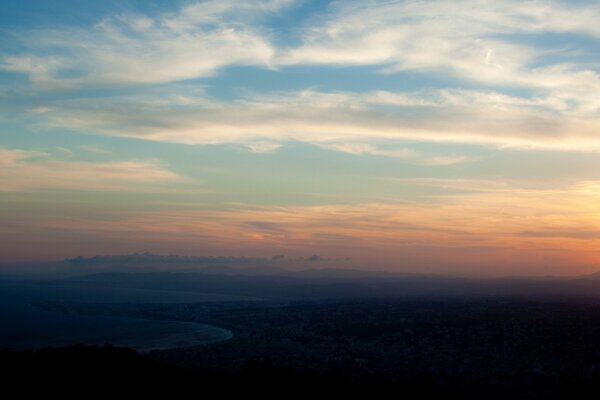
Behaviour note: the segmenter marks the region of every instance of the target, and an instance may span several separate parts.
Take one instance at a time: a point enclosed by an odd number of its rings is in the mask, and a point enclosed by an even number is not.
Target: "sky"
[[[3,0],[0,4],[0,261],[60,260],[67,257],[152,252],[161,254],[307,257],[313,254],[339,262],[333,266],[405,272],[492,275],[572,275],[600,271],[600,4],[595,1],[374,1],[263,0],[147,1]]]

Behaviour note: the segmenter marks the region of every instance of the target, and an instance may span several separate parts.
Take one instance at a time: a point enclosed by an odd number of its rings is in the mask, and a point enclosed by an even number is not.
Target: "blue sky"
[[[595,270],[600,246],[600,222],[596,206],[600,141],[600,6],[594,2],[528,1],[306,1],[300,0],[232,1],[7,1],[0,4],[0,204],[3,208],[0,255],[7,260],[34,259],[146,250],[195,254],[301,255],[317,253],[333,257],[352,256],[361,267],[420,271],[504,273],[564,273]],[[348,216],[346,224],[335,223],[340,214]]]

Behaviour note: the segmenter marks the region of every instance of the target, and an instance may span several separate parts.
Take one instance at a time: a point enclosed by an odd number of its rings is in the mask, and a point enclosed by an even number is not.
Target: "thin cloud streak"
[[[486,91],[443,90],[399,94],[381,91],[364,93],[303,91],[279,93],[275,95],[258,94],[231,102],[220,101],[197,93],[192,96],[167,96],[159,103],[152,97],[139,96],[104,99],[83,99],[53,102],[45,113],[37,116],[41,126],[62,128],[99,134],[187,144],[242,143],[253,151],[275,150],[278,142],[297,141],[344,150],[340,143],[365,143],[389,140],[408,140],[475,144],[518,149],[546,149],[568,151],[600,151],[600,143],[596,134],[600,128],[600,117],[595,115],[582,115],[579,108],[562,110],[561,105],[550,99],[528,100]],[[402,101],[391,101],[399,96]],[[593,108],[590,104],[582,108]]]
[[[191,183],[192,181],[167,169],[159,162],[155,160],[136,160],[98,163],[58,160],[49,158],[48,154],[41,152],[0,148],[0,192],[24,192],[48,189],[62,189],[104,191],[141,191],[150,190],[160,191],[165,185]]]

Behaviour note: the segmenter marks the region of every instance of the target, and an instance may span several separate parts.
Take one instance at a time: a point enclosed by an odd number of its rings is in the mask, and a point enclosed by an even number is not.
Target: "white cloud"
[[[394,149],[393,150],[387,149],[382,149],[370,144],[362,143],[332,143],[328,144],[324,144],[322,147],[333,150],[356,155],[366,154],[371,155],[381,155],[390,157],[409,158],[414,158],[417,154],[414,150],[406,148]]]
[[[251,95],[234,101],[220,101],[201,95],[180,101],[181,94],[171,97],[166,92],[159,103],[153,96],[114,97],[107,99],[78,99],[74,101],[54,101],[48,111],[40,116],[43,125],[71,129],[75,131],[187,144],[206,144],[235,143],[245,145],[252,151],[275,150],[275,146],[287,141],[297,141],[324,146],[338,146],[337,150],[393,156],[407,156],[377,149],[376,144],[396,140],[407,140],[481,144],[505,148],[600,151],[600,142],[596,136],[600,125],[600,117],[593,107],[595,99],[579,103],[557,97],[521,98],[490,91],[440,89],[401,94],[379,91],[362,93],[301,91]],[[444,164],[468,160],[454,157],[428,161],[434,164]],[[359,149],[348,147],[351,143],[372,147]]]
[[[356,155],[368,155],[400,158],[417,164],[430,165],[449,165],[467,162],[475,160],[471,157],[460,155],[436,155],[419,152],[413,149],[404,147],[402,148],[387,148],[382,145],[378,146],[365,143],[327,143],[319,145],[320,147],[331,150]]]
[[[568,64],[554,56],[577,49],[577,40],[571,40],[575,48],[548,48],[527,44],[513,35],[523,34],[540,35],[548,33],[586,35],[600,40],[600,6],[595,4],[577,5],[563,2],[511,1],[494,2],[478,0],[466,0],[459,2],[420,1],[337,2],[326,16],[317,20],[304,32],[302,44],[281,55],[280,64],[379,65],[383,73],[415,71],[453,77],[487,86],[518,87],[530,88],[536,91],[535,95],[552,98],[564,104],[571,101],[584,102],[592,107],[582,108],[583,112],[598,112],[597,94],[600,89],[600,77],[593,65],[578,63],[576,57]]]
[[[514,35],[563,34],[587,35],[590,40],[600,40],[600,5],[590,4],[569,4],[565,2],[464,0],[460,2],[412,1],[335,2],[297,31],[301,44],[275,45],[272,39],[278,28],[263,26],[265,17],[284,10],[293,0],[247,2],[212,0],[184,5],[179,11],[154,15],[123,14],[109,17],[90,28],[60,28],[23,33],[22,44],[30,48],[30,53],[5,55],[0,62],[0,68],[27,73],[36,88],[76,87],[95,84],[112,88],[121,84],[154,84],[208,76],[231,64],[283,69],[290,65],[375,65],[384,73],[417,71],[451,79],[464,88],[395,92],[383,89],[364,92],[302,90],[291,92],[253,94],[227,101],[214,100],[201,93],[192,93],[186,84],[138,95],[66,100],[35,104],[35,120],[45,125],[93,133],[190,144],[237,143],[254,152],[270,152],[290,139],[356,153],[356,146],[370,142],[371,149],[362,148],[362,153],[411,158],[376,146],[385,140],[412,140],[483,144],[510,148],[600,151],[600,75],[592,63],[584,64],[577,58],[555,58],[556,54],[578,50],[574,39],[574,48],[551,48],[524,42]],[[443,164],[465,161],[460,155],[430,159],[428,163]],[[55,50],[52,56],[45,55],[49,47]]]
[[[466,0],[458,2],[418,1],[336,2],[328,14],[318,19],[305,31],[302,45],[292,49],[285,57],[289,63],[312,63],[390,65],[391,70],[434,68],[451,69],[469,79],[482,80],[493,78],[501,79],[504,74],[515,74],[543,52],[539,49],[522,45],[508,35],[523,33],[576,33],[590,35],[600,39],[600,29],[597,22],[600,17],[600,5],[575,5],[563,2],[515,1],[492,2],[481,0]],[[481,74],[469,76],[465,74],[476,71]]]
[[[260,2],[243,2],[210,0],[185,6],[177,13],[167,13],[152,17],[141,15],[118,15],[104,19],[92,27],[52,29],[24,33],[30,53],[3,56],[0,68],[28,74],[32,82],[41,87],[52,88],[59,86],[69,86],[168,82],[211,75],[220,67],[236,64],[269,67],[275,50],[256,21],[264,15],[276,12],[291,1],[275,0]],[[42,56],[48,47],[53,49],[57,56]]]
[[[575,5],[562,2],[465,0],[460,2],[406,1],[335,2],[298,33],[302,39],[300,45],[276,46],[271,38],[277,31],[267,29],[261,22],[264,17],[283,11],[294,0],[272,0],[249,2],[209,0],[185,5],[177,12],[154,15],[120,14],[105,18],[92,27],[71,28],[61,27],[20,33],[20,39],[31,51],[19,55],[5,54],[0,65],[4,69],[26,73],[36,85],[49,87],[115,83],[121,84],[167,82],[209,76],[222,67],[235,64],[260,66],[267,68],[297,64],[364,65],[377,65],[387,72],[411,70],[430,71],[457,76],[484,84],[544,87],[569,84],[594,71],[577,65],[566,66],[534,67],[537,59],[548,54],[548,50],[519,43],[511,34],[575,33],[600,39],[600,6],[592,4]],[[52,47],[54,56],[44,55]]]

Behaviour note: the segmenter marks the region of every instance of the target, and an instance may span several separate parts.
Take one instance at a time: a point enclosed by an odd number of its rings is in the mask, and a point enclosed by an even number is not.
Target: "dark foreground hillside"
[[[324,372],[298,371],[288,368],[276,367],[267,361],[247,362],[237,371],[177,368],[154,360],[149,355],[140,355],[132,350],[123,348],[74,345],[68,347],[19,352],[0,351],[0,367],[4,390],[18,390],[20,397],[35,394],[73,396],[133,394],[140,395],[161,395],[175,398],[193,395],[200,398],[210,395],[237,396],[259,395],[263,397],[279,398],[297,395],[368,396],[403,398],[486,399],[532,399],[597,398],[600,388],[599,380],[589,379],[553,378],[536,375],[525,375],[516,380],[504,380],[500,376],[493,380],[484,381],[467,375],[461,377],[431,374],[405,374],[399,379],[390,380],[387,376],[367,375],[351,378],[336,370]]]
[[[207,345],[153,352],[142,355],[131,350],[112,347],[74,347],[46,349],[35,352],[1,352],[0,357],[1,375],[6,385],[18,384],[23,392],[43,388],[53,391],[71,390],[77,385],[108,391],[128,389],[140,393],[192,391],[200,396],[215,390],[219,393],[246,395],[253,392],[283,396],[290,394],[375,395],[391,390],[395,398],[528,399],[598,398],[600,394],[600,304],[565,301],[485,300],[439,301],[423,300],[401,301],[396,299],[356,300],[349,301],[330,301],[279,303],[234,302],[224,303],[110,305],[71,303],[52,303],[43,306],[68,313],[105,314],[133,317],[208,322],[234,331],[233,339]]]

